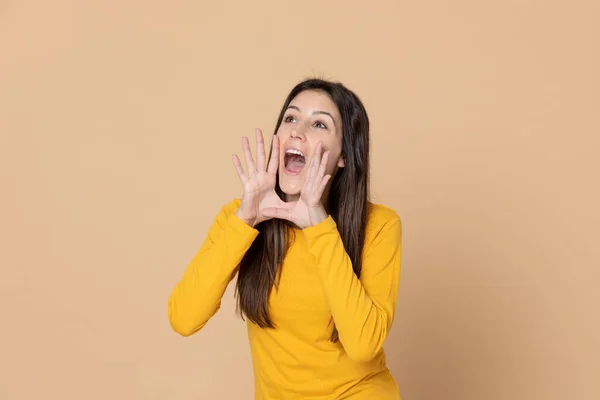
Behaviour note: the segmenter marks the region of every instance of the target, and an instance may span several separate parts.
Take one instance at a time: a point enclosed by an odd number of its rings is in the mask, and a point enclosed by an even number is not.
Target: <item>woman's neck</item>
[[[327,214],[330,214],[330,211],[328,202],[329,186],[327,186],[321,198],[321,200]],[[284,200],[286,203],[291,202],[297,201],[300,199],[300,195],[290,195],[284,194]]]

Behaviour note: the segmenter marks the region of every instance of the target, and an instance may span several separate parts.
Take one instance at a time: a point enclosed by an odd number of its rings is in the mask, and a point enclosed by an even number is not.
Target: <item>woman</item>
[[[242,196],[223,207],[210,228],[206,239],[170,296],[168,312],[171,325],[176,332],[187,337],[200,330],[217,311],[227,286],[237,273],[236,297],[239,311],[246,318],[254,370],[256,399],[400,399],[398,388],[387,367],[383,345],[393,322],[399,283],[401,258],[401,220],[392,209],[369,202],[369,122],[367,114],[359,98],[342,84],[316,79],[300,82],[288,96],[278,118],[270,154],[267,161],[262,133],[256,130],[256,161],[252,155],[247,137],[241,140],[248,170],[243,169],[238,157],[234,155],[233,162],[244,188]]]

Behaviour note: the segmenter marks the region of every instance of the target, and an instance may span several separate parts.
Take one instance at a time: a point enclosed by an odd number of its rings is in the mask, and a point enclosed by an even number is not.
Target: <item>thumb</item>
[[[265,217],[272,218],[285,219],[289,221],[293,221],[293,215],[290,208],[269,207],[262,210],[261,209],[261,214]]]
[[[295,201],[286,202],[282,200],[281,200],[277,206],[272,208],[278,208],[290,210],[295,207],[298,201],[297,200]]]

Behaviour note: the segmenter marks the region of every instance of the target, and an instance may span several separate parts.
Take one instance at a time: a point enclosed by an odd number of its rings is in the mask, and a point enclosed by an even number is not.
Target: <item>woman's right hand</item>
[[[256,137],[257,157],[256,164],[253,158],[250,148],[248,137],[242,137],[242,145],[245,159],[248,171],[245,172],[237,155],[232,156],[233,162],[240,180],[243,185],[243,194],[240,206],[235,214],[253,228],[261,222],[271,218],[261,214],[261,210],[268,208],[290,209],[293,204],[287,204],[275,193],[276,177],[279,161],[279,141],[277,135],[273,135],[272,148],[272,155],[267,167],[266,162],[266,155],[263,136],[260,129],[256,129]]]

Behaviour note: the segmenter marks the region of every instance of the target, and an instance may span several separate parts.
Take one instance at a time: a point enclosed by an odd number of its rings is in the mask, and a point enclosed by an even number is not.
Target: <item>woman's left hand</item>
[[[307,172],[307,177],[300,194],[300,199],[293,203],[293,207],[288,209],[276,208],[268,208],[263,210],[262,214],[266,217],[285,219],[297,225],[301,230],[318,224],[328,218],[328,215],[323,205],[321,198],[331,176],[330,174],[325,174],[327,164],[329,156],[329,150],[323,154],[322,143],[318,142]]]

